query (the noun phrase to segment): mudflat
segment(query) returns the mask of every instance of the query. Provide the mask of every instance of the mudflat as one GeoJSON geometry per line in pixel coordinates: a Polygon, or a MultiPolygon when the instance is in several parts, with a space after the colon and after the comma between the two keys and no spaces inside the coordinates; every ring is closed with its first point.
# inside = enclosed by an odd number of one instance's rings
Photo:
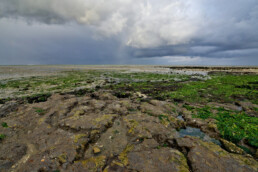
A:
{"type": "Polygon", "coordinates": [[[257,171],[258,167],[258,74],[258,67],[225,67],[185,66],[85,66],[62,65],[58,66],[0,66],[0,171],[93,171],[192,171],[211,172],[236,171],[257,171]]]}

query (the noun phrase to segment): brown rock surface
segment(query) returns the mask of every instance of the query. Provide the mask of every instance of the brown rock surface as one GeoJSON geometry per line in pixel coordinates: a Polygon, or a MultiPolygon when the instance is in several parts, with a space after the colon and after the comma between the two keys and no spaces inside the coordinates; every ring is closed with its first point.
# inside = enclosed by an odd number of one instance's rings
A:
{"type": "Polygon", "coordinates": [[[191,167],[193,171],[202,172],[206,171],[213,172],[226,172],[231,171],[238,172],[249,171],[249,172],[253,171],[253,172],[257,171],[258,165],[257,161],[252,158],[248,157],[240,156],[242,155],[232,154],[227,152],[221,148],[219,146],[212,143],[204,142],[196,138],[190,137],[186,137],[184,138],[180,138],[176,139],[177,145],[187,153],[187,157],[191,165],[191,167]]]}
{"type": "MultiPolygon", "coordinates": [[[[165,171],[253,171],[257,170],[257,161],[249,157],[229,153],[218,146],[211,143],[201,141],[198,139],[188,137],[180,138],[177,130],[185,126],[185,122],[177,119],[177,107],[171,103],[163,101],[151,100],[148,102],[142,102],[135,99],[123,98],[119,99],[108,93],[96,92],[95,95],[86,95],[81,97],[77,97],[73,95],[64,95],[54,94],[45,102],[30,104],[20,104],[17,111],[10,111],[7,116],[1,116],[0,122],[7,122],[8,128],[0,126],[1,133],[7,136],[0,143],[0,171],[53,171],[57,170],[62,171],[154,171],[160,172],[165,171]]],[[[211,121],[200,122],[200,128],[212,122],[211,121]]]]}

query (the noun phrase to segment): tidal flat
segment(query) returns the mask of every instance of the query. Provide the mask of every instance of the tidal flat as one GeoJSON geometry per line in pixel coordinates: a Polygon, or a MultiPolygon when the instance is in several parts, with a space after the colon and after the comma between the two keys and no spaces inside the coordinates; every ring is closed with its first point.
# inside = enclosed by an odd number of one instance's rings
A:
{"type": "Polygon", "coordinates": [[[215,171],[258,171],[258,67],[214,67],[192,66],[124,66],[100,65],[102,66],[66,65],[53,66],[0,66],[0,171],[106,171],[215,171]]]}

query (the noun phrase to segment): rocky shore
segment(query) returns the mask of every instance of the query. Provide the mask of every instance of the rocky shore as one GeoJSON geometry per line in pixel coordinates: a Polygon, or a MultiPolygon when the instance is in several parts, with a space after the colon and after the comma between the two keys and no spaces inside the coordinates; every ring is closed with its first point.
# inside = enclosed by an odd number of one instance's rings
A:
{"type": "MultiPolygon", "coordinates": [[[[209,75],[201,76],[196,80],[196,75],[184,76],[173,76],[169,74],[143,73],[137,75],[130,71],[116,71],[110,74],[110,70],[106,70],[92,74],[95,79],[80,74],[80,79],[73,81],[78,84],[65,84],[67,78],[62,78],[62,82],[53,84],[65,85],[61,88],[51,89],[46,97],[42,98],[43,93],[32,99],[29,92],[37,93],[39,85],[33,86],[34,78],[29,78],[30,84],[20,97],[15,94],[11,97],[1,95],[2,99],[0,106],[0,171],[15,171],[19,172],[32,171],[49,172],[74,171],[102,171],[106,172],[119,171],[160,171],[225,172],[229,171],[240,172],[256,172],[258,168],[257,156],[257,112],[258,108],[257,101],[257,82],[252,81],[258,79],[257,73],[244,74],[250,81],[235,84],[238,94],[234,92],[218,99],[216,93],[203,86],[198,85],[198,94],[191,97],[183,91],[185,83],[194,90],[197,84],[208,84],[215,78],[217,83],[218,76],[209,75]],[[252,91],[253,96],[249,95],[248,91],[252,91]],[[242,125],[247,127],[238,130],[242,125]],[[228,130],[222,128],[228,125],[228,130]]],[[[14,89],[20,90],[29,83],[21,83],[17,89],[12,87],[13,78],[2,80],[2,91],[14,89]]],[[[45,90],[51,87],[44,82],[45,90]]],[[[47,77],[43,81],[50,81],[47,77]]]]}

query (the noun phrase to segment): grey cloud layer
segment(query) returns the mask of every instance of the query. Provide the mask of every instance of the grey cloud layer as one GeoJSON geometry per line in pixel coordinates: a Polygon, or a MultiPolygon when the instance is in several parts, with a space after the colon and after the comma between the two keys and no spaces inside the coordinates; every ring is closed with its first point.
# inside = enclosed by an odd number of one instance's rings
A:
{"type": "Polygon", "coordinates": [[[95,1],[89,0],[7,0],[2,0],[0,8],[0,17],[11,17],[15,18],[20,17],[24,18],[29,21],[43,22],[49,24],[60,24],[70,22],[76,22],[90,27],[99,34],[106,36],[116,35],[122,32],[126,32],[126,44],[133,47],[144,48],[161,46],[165,44],[170,45],[174,45],[189,42],[194,35],[197,28],[198,21],[198,14],[197,10],[193,8],[190,0],[163,0],[159,2],[152,0],[149,1],[145,0],[133,1],[135,0],[108,0],[110,1],[100,0],[95,1]]]}
{"type": "Polygon", "coordinates": [[[6,18],[15,18],[24,20],[31,23],[57,24],[60,25],[74,23],[81,25],[92,32],[92,37],[99,40],[114,38],[119,38],[123,48],[122,54],[127,54],[136,57],[182,56],[198,56],[207,58],[252,57],[253,60],[258,54],[258,1],[256,0],[190,0],[121,0],[28,0],[0,0],[0,20],[6,18]]]}

